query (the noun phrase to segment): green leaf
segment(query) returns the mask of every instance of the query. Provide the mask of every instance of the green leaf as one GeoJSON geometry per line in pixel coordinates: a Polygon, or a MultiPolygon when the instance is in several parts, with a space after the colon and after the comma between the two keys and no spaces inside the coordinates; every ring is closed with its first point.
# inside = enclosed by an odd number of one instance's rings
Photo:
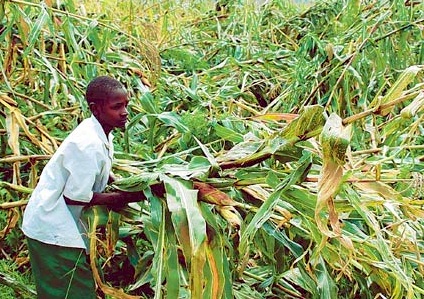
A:
{"type": "Polygon", "coordinates": [[[141,106],[146,113],[149,114],[155,114],[159,113],[159,109],[157,104],[155,104],[155,100],[152,93],[150,92],[146,92],[144,93],[143,93],[140,99],[140,102],[141,106]]]}
{"type": "Polygon", "coordinates": [[[318,292],[322,298],[334,299],[338,299],[338,291],[337,287],[330,274],[327,270],[326,268],[326,264],[322,258],[321,256],[320,256],[315,266],[315,270],[317,277],[317,282],[318,292]]]}
{"type": "Polygon", "coordinates": [[[189,131],[188,127],[184,125],[179,116],[174,112],[163,112],[159,114],[155,116],[166,125],[172,127],[176,128],[179,132],[184,133],[189,131]]]}
{"type": "Polygon", "coordinates": [[[244,230],[242,230],[239,249],[240,253],[242,256],[246,255],[251,241],[257,231],[257,229],[262,227],[262,226],[270,217],[274,207],[277,205],[279,200],[281,200],[281,195],[294,184],[301,182],[301,179],[305,177],[305,174],[309,169],[312,162],[311,159],[311,155],[306,151],[304,155],[300,160],[296,169],[291,172],[275,189],[274,191],[264,203],[260,207],[244,230]]]}
{"type": "Polygon", "coordinates": [[[243,141],[243,135],[233,130],[218,124],[214,125],[214,127],[215,130],[217,135],[218,136],[225,140],[231,141],[235,143],[238,143],[243,141]]]}
{"type": "Polygon", "coordinates": [[[178,258],[178,248],[175,235],[175,232],[173,228],[171,218],[169,213],[166,213],[166,249],[165,255],[166,259],[165,263],[166,267],[166,297],[171,299],[175,298],[176,299],[180,298],[179,294],[180,288],[180,268],[178,258]]]}
{"type": "Polygon", "coordinates": [[[162,283],[165,278],[165,272],[166,260],[165,256],[166,246],[165,240],[166,232],[166,221],[163,204],[159,200],[155,198],[151,198],[152,209],[151,216],[153,227],[156,231],[156,238],[151,240],[155,241],[151,244],[153,245],[155,254],[154,255],[152,267],[152,272],[154,279],[153,284],[154,282],[155,299],[159,299],[162,298],[162,283]]]}
{"type": "Polygon", "coordinates": [[[28,38],[28,42],[22,56],[25,57],[29,56],[30,51],[34,50],[36,42],[40,41],[39,40],[40,35],[44,26],[49,18],[49,14],[47,12],[43,7],[40,14],[35,22],[34,26],[31,27],[28,38]]]}
{"type": "Polygon", "coordinates": [[[197,191],[193,189],[190,183],[186,181],[169,177],[170,176],[162,175],[160,177],[165,186],[166,192],[166,199],[173,223],[179,242],[183,249],[184,254],[187,261],[190,262],[192,256],[199,250],[201,245],[206,240],[206,223],[199,210],[197,202],[197,191]]]}

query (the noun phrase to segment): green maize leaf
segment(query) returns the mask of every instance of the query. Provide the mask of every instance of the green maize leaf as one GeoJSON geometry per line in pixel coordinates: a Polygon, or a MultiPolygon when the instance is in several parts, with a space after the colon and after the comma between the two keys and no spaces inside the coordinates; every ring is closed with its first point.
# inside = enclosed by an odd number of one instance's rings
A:
{"type": "Polygon", "coordinates": [[[175,236],[175,232],[173,228],[169,213],[166,213],[166,244],[165,255],[166,263],[165,261],[166,283],[166,298],[175,299],[180,298],[180,267],[178,261],[178,256],[177,249],[178,251],[177,241],[175,236]]]}
{"type": "Polygon", "coordinates": [[[184,125],[184,124],[181,120],[179,115],[174,112],[163,112],[159,114],[154,115],[166,125],[172,127],[176,128],[179,132],[184,133],[189,131],[188,127],[184,125]]]}
{"type": "Polygon", "coordinates": [[[240,255],[245,256],[249,253],[247,252],[249,245],[257,230],[259,228],[268,220],[271,215],[273,209],[281,198],[281,194],[283,193],[293,185],[297,183],[300,183],[302,178],[305,177],[305,173],[309,170],[311,163],[311,157],[310,153],[306,152],[300,160],[296,169],[291,172],[275,189],[275,190],[269,197],[261,206],[255,214],[250,222],[242,232],[239,247],[240,255]]]}
{"type": "Polygon", "coordinates": [[[152,197],[150,200],[152,206],[151,217],[152,230],[151,235],[152,244],[154,249],[154,255],[152,263],[152,274],[154,279],[153,283],[155,295],[154,298],[159,299],[163,297],[162,284],[165,278],[166,272],[165,274],[166,257],[165,259],[166,245],[165,239],[166,233],[166,219],[164,209],[165,208],[163,204],[159,199],[152,197]],[[154,235],[152,234],[154,231],[154,235]]]}
{"type": "Polygon", "coordinates": [[[293,188],[288,190],[282,194],[282,197],[286,202],[291,204],[295,209],[295,212],[300,214],[306,217],[313,217],[315,209],[316,203],[316,195],[309,192],[305,189],[297,188],[293,188]]]}
{"type": "Polygon", "coordinates": [[[221,238],[219,234],[216,234],[212,240],[210,240],[206,249],[207,261],[206,265],[209,270],[209,275],[204,277],[207,283],[205,290],[203,294],[203,298],[232,298],[231,279],[231,272],[227,265],[228,257],[225,251],[225,247],[221,238]]]}
{"type": "Polygon", "coordinates": [[[42,61],[47,69],[49,70],[49,75],[51,76],[47,76],[45,80],[50,79],[50,81],[48,84],[49,87],[48,90],[50,94],[50,99],[46,98],[46,102],[51,101],[55,102],[54,97],[55,99],[58,90],[60,86],[60,82],[59,75],[57,70],[50,62],[50,61],[43,56],[36,50],[34,50],[35,53],[40,56],[42,61]]]}
{"type": "Polygon", "coordinates": [[[218,162],[227,161],[232,161],[246,159],[259,151],[259,149],[263,147],[264,141],[257,138],[249,135],[246,141],[241,142],[237,144],[228,151],[223,154],[218,156],[217,159],[218,162]]]}
{"type": "Polygon", "coordinates": [[[351,126],[343,127],[342,120],[339,116],[335,114],[331,114],[327,120],[322,131],[320,135],[320,141],[322,148],[324,163],[328,160],[335,162],[338,165],[344,165],[346,152],[350,142],[351,136],[351,126]]]}
{"type": "Polygon", "coordinates": [[[206,236],[206,223],[199,210],[197,203],[197,191],[193,190],[189,183],[180,179],[176,179],[162,174],[160,177],[165,186],[166,192],[166,197],[168,208],[172,215],[172,220],[179,242],[182,247],[187,262],[190,262],[192,256],[194,256],[205,240],[206,236]]]}
{"type": "Polygon", "coordinates": [[[144,111],[148,114],[156,114],[160,112],[159,106],[156,103],[152,93],[150,92],[144,92],[139,100],[139,102],[144,111]]]}
{"type": "Polygon", "coordinates": [[[125,178],[120,178],[114,181],[111,187],[119,190],[131,192],[142,191],[148,189],[150,185],[158,182],[159,177],[160,173],[151,171],[153,172],[143,172],[139,174],[129,176],[125,178]]]}
{"type": "Polygon", "coordinates": [[[324,107],[317,105],[310,106],[305,106],[301,112],[299,116],[292,121],[280,132],[280,136],[288,140],[304,140],[317,135],[321,132],[322,127],[325,123],[324,112],[324,107]]]}
{"type": "Polygon", "coordinates": [[[29,33],[27,46],[23,53],[23,58],[27,57],[30,53],[30,51],[34,50],[36,42],[39,41],[39,38],[42,31],[43,27],[49,19],[49,15],[46,10],[42,8],[38,18],[35,22],[34,26],[32,26],[31,30],[29,33]]]}
{"type": "Polygon", "coordinates": [[[174,165],[168,164],[164,164],[160,170],[164,173],[172,174],[174,176],[179,177],[183,179],[188,180],[195,178],[200,179],[205,179],[209,173],[211,166],[209,160],[203,157],[196,156],[187,164],[179,164],[181,165],[173,164],[174,165]]]}
{"type": "Polygon", "coordinates": [[[197,95],[196,91],[191,88],[189,88],[183,85],[178,86],[183,90],[190,99],[196,101],[200,102],[201,100],[201,98],[197,95]]]}
{"type": "Polygon", "coordinates": [[[314,266],[317,277],[317,284],[318,292],[322,298],[334,299],[338,299],[338,292],[337,287],[330,274],[326,269],[326,265],[322,257],[319,257],[316,265],[314,266]]]}
{"type": "Polygon", "coordinates": [[[165,185],[168,208],[171,213],[171,218],[179,242],[183,250],[186,262],[189,266],[190,270],[190,287],[192,294],[192,298],[202,298],[203,286],[203,280],[202,275],[199,275],[198,271],[203,268],[206,259],[205,255],[206,223],[200,212],[197,202],[197,191],[191,189],[188,182],[161,175],[161,179],[165,185]]]}
{"type": "Polygon", "coordinates": [[[317,283],[310,277],[306,270],[301,267],[292,267],[294,268],[290,269],[281,275],[281,278],[289,282],[295,286],[309,292],[309,293],[313,295],[312,299],[313,298],[321,298],[318,293],[317,283]]]}
{"type": "Polygon", "coordinates": [[[208,279],[206,279],[206,284],[204,292],[204,298],[233,298],[232,283],[232,270],[230,270],[228,261],[229,259],[229,255],[226,249],[225,241],[220,232],[220,226],[217,221],[217,217],[206,204],[201,204],[200,207],[202,214],[210,228],[208,229],[214,230],[215,233],[208,235],[208,244],[206,248],[207,260],[205,267],[208,268],[210,275],[208,279]]]}
{"type": "Polygon", "coordinates": [[[136,267],[137,271],[136,275],[137,277],[136,281],[128,287],[128,290],[131,291],[138,289],[144,285],[146,284],[150,284],[154,285],[154,278],[152,274],[152,261],[154,257],[154,252],[149,250],[150,251],[145,251],[141,257],[137,255],[138,261],[138,263],[136,267]]]}
{"type": "MultiPolygon", "coordinates": [[[[138,251],[137,252],[137,247],[133,239],[129,238],[125,240],[126,247],[128,260],[130,261],[131,265],[135,267],[139,264],[140,260],[140,255],[138,251]]],[[[121,227],[120,229],[120,238],[121,236],[121,227]]]]}
{"type": "Polygon", "coordinates": [[[231,129],[221,125],[217,124],[215,124],[214,127],[214,129],[217,135],[218,136],[223,139],[226,140],[236,143],[239,143],[243,141],[243,135],[231,129]]]}
{"type": "Polygon", "coordinates": [[[303,149],[301,147],[294,145],[281,143],[277,150],[273,153],[273,157],[280,162],[283,163],[291,162],[299,160],[301,158],[303,149]]]}
{"type": "Polygon", "coordinates": [[[81,218],[84,223],[88,223],[90,225],[96,218],[97,226],[100,227],[106,227],[107,224],[109,219],[109,210],[106,206],[102,206],[100,205],[98,206],[94,206],[88,207],[83,209],[81,218]]]}
{"type": "Polygon", "coordinates": [[[66,38],[68,48],[71,53],[75,53],[82,54],[78,52],[79,46],[76,38],[79,37],[78,31],[77,30],[74,24],[71,20],[70,18],[65,17],[63,22],[62,25],[62,32],[64,36],[65,40],[66,38]]]}
{"type": "MultiPolygon", "coordinates": [[[[206,146],[202,143],[194,136],[193,136],[196,141],[202,150],[204,154],[208,160],[213,170],[213,171],[217,171],[219,168],[218,162],[217,162],[215,158],[206,146]]],[[[194,160],[192,159],[190,163],[194,160]]],[[[211,176],[213,176],[212,174],[211,176]]]]}
{"type": "Polygon", "coordinates": [[[422,110],[422,109],[424,106],[424,93],[422,90],[413,100],[408,106],[402,109],[400,113],[401,117],[406,119],[411,118],[416,115],[418,111],[422,110]]]}
{"type": "MultiPolygon", "coordinates": [[[[380,106],[385,104],[389,104],[399,98],[406,87],[414,80],[416,76],[423,68],[422,66],[413,65],[405,69],[395,82],[390,88],[387,92],[386,95],[381,98],[376,98],[370,103],[370,107],[377,110],[380,106]]],[[[394,106],[390,106],[381,110],[380,114],[385,115],[391,112],[394,106]]]]}
{"type": "Polygon", "coordinates": [[[262,227],[264,230],[266,232],[274,238],[279,242],[285,247],[289,249],[292,254],[297,258],[301,256],[303,252],[303,248],[298,244],[294,241],[290,240],[285,231],[279,229],[274,225],[269,222],[265,222],[262,227]]]}
{"type": "Polygon", "coordinates": [[[365,257],[369,258],[368,263],[374,267],[377,266],[384,272],[388,274],[388,279],[382,279],[381,283],[388,284],[387,288],[392,288],[396,290],[396,292],[402,293],[406,291],[409,297],[412,294],[413,282],[407,273],[406,274],[402,267],[402,261],[395,256],[394,256],[389,244],[384,240],[383,233],[375,216],[362,200],[360,195],[350,190],[349,195],[350,200],[357,211],[368,224],[369,227],[374,229],[375,237],[370,245],[373,247],[363,247],[366,249],[365,254],[366,253],[365,257]]]}

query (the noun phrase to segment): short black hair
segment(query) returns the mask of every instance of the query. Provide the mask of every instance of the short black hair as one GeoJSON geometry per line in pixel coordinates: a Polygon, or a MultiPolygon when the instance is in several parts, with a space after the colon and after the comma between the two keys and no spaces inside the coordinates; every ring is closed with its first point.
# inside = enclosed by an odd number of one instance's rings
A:
{"type": "Polygon", "coordinates": [[[107,76],[99,76],[92,80],[88,85],[86,91],[85,97],[88,104],[93,103],[99,104],[103,104],[104,100],[109,98],[114,91],[119,90],[125,90],[125,87],[117,80],[111,77],[107,76]]]}

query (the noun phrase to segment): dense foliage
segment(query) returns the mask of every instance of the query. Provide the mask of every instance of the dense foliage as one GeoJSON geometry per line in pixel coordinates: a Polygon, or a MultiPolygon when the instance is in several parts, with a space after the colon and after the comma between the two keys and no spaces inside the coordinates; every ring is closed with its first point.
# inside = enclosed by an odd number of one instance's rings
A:
{"type": "Polygon", "coordinates": [[[86,214],[92,222],[91,259],[102,266],[103,278],[93,266],[100,292],[116,298],[420,298],[424,295],[423,224],[423,132],[424,4],[420,1],[389,0],[385,1],[347,0],[318,2],[310,7],[297,6],[288,1],[109,1],[101,2],[65,0],[60,1],[0,1],[0,62],[1,66],[0,105],[0,246],[0,282],[14,296],[33,297],[33,285],[18,278],[17,271],[30,275],[26,246],[19,225],[27,199],[45,163],[69,132],[89,113],[83,97],[85,86],[96,75],[109,74],[123,82],[131,95],[130,122],[125,132],[116,132],[116,159],[113,170],[122,178],[109,189],[145,190],[146,201],[113,211],[99,208],[87,209],[86,214]]]}

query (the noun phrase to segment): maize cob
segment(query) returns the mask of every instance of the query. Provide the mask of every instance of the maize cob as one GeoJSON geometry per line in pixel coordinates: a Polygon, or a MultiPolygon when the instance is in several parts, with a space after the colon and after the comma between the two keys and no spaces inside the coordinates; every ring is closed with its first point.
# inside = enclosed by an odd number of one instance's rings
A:
{"type": "Polygon", "coordinates": [[[221,206],[217,205],[216,208],[220,215],[234,228],[239,229],[241,226],[241,222],[242,224],[241,218],[238,214],[237,210],[234,207],[230,206],[221,206]]]}
{"type": "Polygon", "coordinates": [[[228,196],[228,195],[221,191],[215,188],[208,184],[200,182],[194,182],[193,184],[194,188],[198,190],[199,194],[199,200],[212,204],[223,206],[232,206],[236,204],[237,203],[228,196]]]}

